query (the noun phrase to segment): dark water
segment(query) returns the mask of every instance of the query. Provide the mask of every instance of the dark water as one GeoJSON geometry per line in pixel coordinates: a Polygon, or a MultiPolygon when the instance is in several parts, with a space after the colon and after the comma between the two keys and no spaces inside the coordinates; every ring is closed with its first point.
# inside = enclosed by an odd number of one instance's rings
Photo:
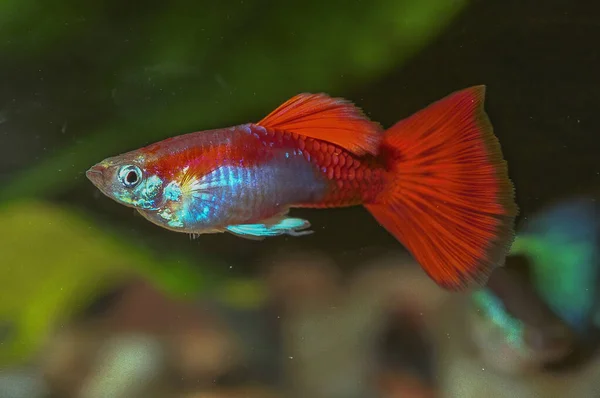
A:
{"type": "MultiPolygon", "coordinates": [[[[6,286],[0,288],[0,388],[12,376],[2,371],[4,355],[27,347],[22,337],[36,339],[34,327],[48,320],[60,335],[50,345],[60,344],[72,331],[96,347],[107,334],[138,328],[152,334],[179,330],[169,343],[195,359],[237,336],[248,358],[239,365],[217,372],[168,370],[174,388],[233,386],[256,383],[287,388],[288,379],[312,373],[305,383],[338,390],[338,397],[372,396],[373,383],[408,384],[413,375],[430,385],[449,386],[494,383],[509,394],[524,379],[494,378],[493,368],[502,368],[502,358],[478,364],[484,355],[518,357],[548,371],[571,393],[569,386],[585,389],[598,378],[588,374],[569,385],[566,379],[597,356],[600,339],[595,318],[600,313],[598,284],[579,285],[592,280],[598,257],[580,255],[600,246],[585,235],[599,226],[592,210],[582,216],[542,217],[545,229],[566,236],[542,241],[545,261],[513,255],[486,285],[501,301],[482,300],[481,309],[452,302],[469,296],[445,296],[434,286],[421,284],[410,272],[426,277],[417,267],[400,269],[401,256],[385,256],[403,248],[365,209],[292,210],[292,216],[309,219],[316,233],[302,238],[283,237],[254,242],[228,234],[204,235],[195,240],[153,225],[131,210],[102,195],[83,175],[88,167],[105,158],[176,134],[257,121],[285,99],[301,91],[323,91],[355,101],[373,119],[388,126],[456,90],[479,84],[487,85],[486,108],[502,146],[521,211],[519,223],[551,203],[583,192],[600,196],[600,93],[600,6],[593,1],[543,0],[308,0],[298,1],[238,0],[234,1],[150,0],[141,3],[106,0],[44,2],[36,0],[2,0],[0,10],[0,209],[7,199],[33,198],[62,204],[92,217],[82,225],[101,236],[119,236],[135,255],[139,245],[171,260],[175,256],[192,260],[208,292],[181,274],[170,260],[164,269],[143,271],[169,284],[196,289],[179,302],[142,281],[128,279],[101,292],[69,290],[68,282],[86,274],[100,288],[114,280],[103,274],[88,247],[71,252],[72,242],[31,238],[36,223],[6,219],[4,237],[24,245],[15,250],[0,239],[0,270],[6,286]],[[514,336],[507,314],[526,325],[516,336],[537,349],[528,359],[504,342],[514,336]],[[75,316],[57,321],[50,307],[59,293],[74,299],[75,316]],[[445,3],[444,15],[465,4],[446,26],[442,17],[427,28],[425,15],[445,3]],[[265,263],[277,266],[263,274],[256,292],[233,277],[266,271],[265,263]],[[430,335],[424,319],[440,302],[445,305],[436,315],[435,337],[430,335]],[[441,31],[411,53],[412,38],[434,31],[439,24],[441,31]],[[541,357],[571,344],[576,349],[553,362],[541,357]],[[564,320],[579,319],[587,334],[576,338],[564,320]],[[480,351],[472,368],[461,356],[474,347],[480,351]],[[225,326],[206,337],[202,332],[222,322],[225,326]],[[579,295],[595,303],[583,312],[579,295]],[[535,285],[533,273],[538,270],[545,278],[535,285]],[[14,264],[2,264],[5,249],[14,264]],[[500,318],[501,333],[489,327],[500,318]],[[398,38],[404,24],[413,30],[398,38]],[[478,331],[484,335],[479,340],[468,334],[478,331]],[[46,257],[22,256],[40,251],[46,257]],[[457,352],[445,356],[446,345],[457,352]],[[207,254],[221,261],[205,262],[207,254]],[[286,255],[296,249],[305,256],[286,255]]],[[[78,376],[94,355],[75,337],[73,352],[53,377],[79,387],[78,376]]],[[[41,231],[69,230],[68,220],[41,231]]],[[[230,358],[230,352],[221,346],[222,356],[230,358]]]]}
{"type": "MultiPolygon", "coordinates": [[[[477,84],[488,85],[486,106],[508,161],[510,174],[516,186],[518,203],[524,216],[550,201],[570,193],[600,190],[600,149],[598,109],[600,97],[598,92],[600,56],[600,9],[594,2],[550,0],[515,0],[499,1],[475,0],[436,38],[402,66],[390,70],[367,84],[356,84],[349,76],[348,89],[341,94],[362,106],[372,118],[387,126],[455,90],[477,84]]],[[[145,101],[143,93],[116,104],[109,88],[114,78],[114,64],[126,62],[129,56],[153,42],[142,28],[143,19],[161,12],[166,5],[151,1],[140,7],[119,2],[98,2],[89,7],[71,5],[74,10],[66,22],[79,30],[101,7],[104,19],[83,30],[84,39],[66,38],[63,42],[39,51],[33,62],[6,58],[0,66],[2,91],[0,97],[2,106],[11,116],[3,123],[0,167],[2,180],[7,181],[19,171],[61,148],[86,139],[84,132],[117,112],[124,118],[137,101],[145,101]]],[[[153,246],[188,252],[204,251],[234,261],[251,261],[274,250],[289,247],[326,249],[349,267],[399,245],[361,208],[321,211],[293,211],[296,215],[310,220],[317,233],[301,239],[277,239],[254,243],[228,235],[204,236],[191,244],[186,236],[174,234],[151,225],[128,209],[100,196],[86,179],[79,178],[73,186],[53,192],[50,198],[82,206],[107,222],[116,225],[153,246]]],[[[270,21],[261,17],[269,7],[267,1],[231,3],[232,11],[239,7],[256,14],[256,29],[270,21]]],[[[222,52],[244,41],[244,29],[234,24],[225,28],[222,52]]],[[[202,76],[202,71],[194,71],[187,80],[190,85],[202,76]]],[[[245,122],[245,118],[233,112],[230,124],[245,122]]],[[[216,12],[214,3],[206,1],[206,13],[216,12]]],[[[89,165],[99,160],[98,154],[90,153],[89,165]]],[[[246,115],[257,119],[271,109],[264,109],[260,114],[246,115]]],[[[357,2],[353,7],[369,7],[368,2],[357,2]]],[[[345,7],[341,6],[334,11],[342,14],[345,7]]],[[[193,23],[193,18],[189,18],[181,23],[193,23]]],[[[29,29],[23,27],[22,34],[26,36],[29,29]]],[[[172,90],[186,91],[179,85],[172,90]]]]}

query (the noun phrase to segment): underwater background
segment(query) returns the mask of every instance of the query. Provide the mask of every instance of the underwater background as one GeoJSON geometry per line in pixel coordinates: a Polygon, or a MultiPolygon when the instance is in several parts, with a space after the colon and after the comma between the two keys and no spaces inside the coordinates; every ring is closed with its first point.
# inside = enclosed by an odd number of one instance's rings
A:
{"type": "Polygon", "coordinates": [[[600,7],[585,1],[382,0],[362,1],[175,1],[159,2],[3,0],[0,9],[0,397],[344,397],[530,397],[600,397],[600,363],[596,356],[599,247],[600,143],[598,136],[600,7]],[[468,295],[445,292],[431,282],[400,245],[362,207],[322,211],[295,209],[294,215],[309,219],[316,233],[301,238],[281,237],[257,242],[226,234],[204,235],[196,240],[152,225],[133,211],[106,198],[85,177],[85,170],[102,159],[179,134],[260,120],[280,103],[300,92],[321,92],[350,99],[385,128],[453,91],[479,84],[487,85],[485,106],[501,144],[520,209],[516,239],[506,276],[500,275],[489,288],[468,295]]]}

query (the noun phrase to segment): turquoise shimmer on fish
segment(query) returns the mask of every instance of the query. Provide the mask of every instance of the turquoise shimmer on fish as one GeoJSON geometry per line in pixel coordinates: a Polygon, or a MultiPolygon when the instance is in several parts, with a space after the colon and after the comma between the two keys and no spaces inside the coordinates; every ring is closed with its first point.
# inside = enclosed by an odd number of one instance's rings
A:
{"type": "Polygon", "coordinates": [[[502,301],[488,289],[481,289],[472,293],[471,298],[475,305],[478,311],[482,311],[481,315],[489,322],[502,330],[507,342],[516,348],[522,350],[526,348],[524,339],[525,327],[522,321],[515,317],[507,311],[502,301]]]}
{"type": "Polygon", "coordinates": [[[483,283],[495,266],[502,264],[513,240],[513,224],[517,211],[513,189],[499,145],[483,107],[485,87],[475,86],[452,94],[385,130],[349,101],[324,94],[299,94],[287,101],[259,122],[177,136],[105,160],[88,169],[87,176],[105,195],[124,205],[135,208],[152,223],[173,231],[195,234],[227,232],[246,238],[257,239],[281,235],[296,236],[311,233],[309,221],[288,216],[291,208],[331,208],[363,205],[376,220],[407,248],[430,276],[441,286],[450,289],[463,289],[471,282],[483,283]]]}

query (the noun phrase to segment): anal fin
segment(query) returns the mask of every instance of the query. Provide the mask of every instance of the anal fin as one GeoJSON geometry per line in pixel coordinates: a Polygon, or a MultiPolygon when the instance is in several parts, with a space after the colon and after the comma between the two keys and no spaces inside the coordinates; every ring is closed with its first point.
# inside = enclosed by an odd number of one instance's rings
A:
{"type": "Polygon", "coordinates": [[[272,220],[267,220],[263,223],[233,225],[226,227],[227,231],[235,235],[249,239],[261,240],[267,237],[278,236],[282,235],[299,236],[307,235],[314,232],[306,229],[310,227],[310,223],[306,220],[298,218],[289,218],[285,217],[274,223],[272,220]]]}

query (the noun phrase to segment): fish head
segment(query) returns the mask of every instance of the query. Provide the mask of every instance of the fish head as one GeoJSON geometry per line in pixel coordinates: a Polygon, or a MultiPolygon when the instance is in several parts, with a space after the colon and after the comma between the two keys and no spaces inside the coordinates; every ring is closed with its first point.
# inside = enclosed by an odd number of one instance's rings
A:
{"type": "Polygon", "coordinates": [[[106,159],[92,166],[86,173],[86,177],[105,195],[123,205],[141,210],[157,210],[162,204],[163,179],[153,173],[148,173],[145,167],[146,163],[145,156],[132,152],[106,159]]]}

